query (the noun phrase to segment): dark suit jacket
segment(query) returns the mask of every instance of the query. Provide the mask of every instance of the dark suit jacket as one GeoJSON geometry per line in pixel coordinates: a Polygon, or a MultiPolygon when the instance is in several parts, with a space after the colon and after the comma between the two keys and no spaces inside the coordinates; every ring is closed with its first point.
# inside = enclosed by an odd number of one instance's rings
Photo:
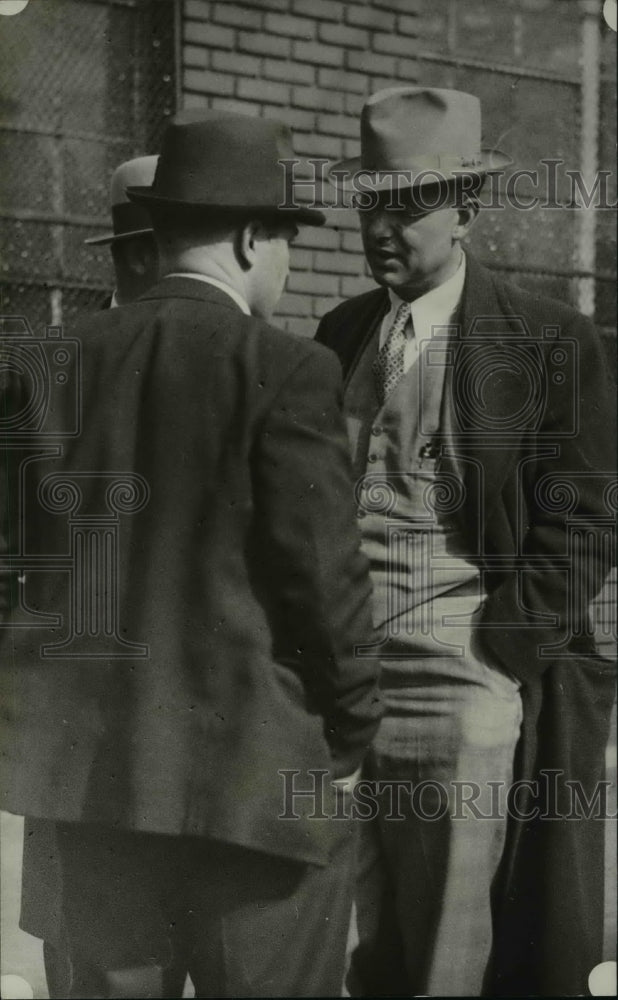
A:
{"type": "MultiPolygon", "coordinates": [[[[448,471],[454,450],[465,489],[463,505],[457,514],[471,556],[483,569],[488,592],[480,634],[491,655],[522,680],[525,718],[517,778],[540,780],[539,811],[547,807],[542,770],[556,768],[562,773],[557,810],[569,813],[570,801],[564,778],[581,782],[589,794],[603,775],[605,750],[615,683],[613,665],[596,657],[587,606],[603,585],[612,557],[611,533],[615,504],[611,483],[615,478],[614,394],[600,340],[591,322],[566,305],[522,290],[491,273],[468,255],[459,331],[445,379],[445,400],[452,422],[452,443],[444,442],[443,468],[448,471]]],[[[505,857],[502,890],[496,904],[496,963],[489,993],[517,995],[585,993],[588,972],[600,958],[603,889],[602,822],[590,821],[512,823],[510,849],[505,857]]],[[[347,379],[388,302],[386,290],[377,288],[338,307],[322,319],[316,338],[338,352],[347,379]]]]}
{"type": "MultiPolygon", "coordinates": [[[[354,657],[354,645],[371,634],[369,578],[355,526],[338,365],[325,349],[244,315],[227,294],[195,279],[166,279],[133,305],[89,317],[74,331],[82,350],[80,434],[64,444],[65,457],[30,462],[24,475],[26,550],[46,556],[46,572],[27,571],[26,598],[13,612],[12,625],[27,624],[33,611],[59,616],[51,628],[12,628],[4,645],[5,688],[10,694],[5,723],[3,807],[16,812],[55,819],[98,822],[163,833],[205,835],[278,854],[320,863],[327,860],[331,823],[277,818],[284,807],[282,769],[297,770],[296,787],[308,788],[310,767],[339,776],[355,770],[377,726],[381,708],[375,692],[376,663],[354,657]],[[77,505],[62,506],[62,490],[36,493],[45,476],[61,473],[82,495],[77,505]],[[82,543],[71,531],[84,539],[76,609],[70,610],[70,563],[82,543]],[[72,637],[75,645],[41,655],[42,648],[72,637]],[[95,596],[88,577],[101,579],[100,559],[107,567],[95,596]],[[139,477],[113,492],[111,478],[139,477]]],[[[63,427],[71,420],[67,394],[52,401],[54,426],[63,427]]],[[[297,799],[296,813],[311,813],[311,800],[297,799]]],[[[68,381],[79,378],[75,360],[68,381]]]]}

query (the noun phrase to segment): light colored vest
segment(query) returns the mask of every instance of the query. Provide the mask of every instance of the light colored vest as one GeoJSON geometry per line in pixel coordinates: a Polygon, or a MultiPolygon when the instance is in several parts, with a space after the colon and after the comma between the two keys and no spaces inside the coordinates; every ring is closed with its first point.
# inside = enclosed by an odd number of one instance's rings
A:
{"type": "Polygon", "coordinates": [[[463,485],[453,466],[441,471],[439,457],[430,442],[444,425],[443,400],[445,364],[439,364],[434,344],[428,346],[380,407],[376,396],[372,366],[377,350],[380,323],[351,375],[345,394],[346,417],[356,477],[359,523],[365,552],[370,560],[374,591],[374,623],[384,639],[380,648],[387,685],[389,671],[408,671],[429,659],[437,669],[440,661],[448,661],[447,670],[450,676],[459,670],[468,678],[476,660],[485,667],[472,627],[483,598],[478,568],[465,558],[462,538],[452,515],[463,501],[463,485]]]}

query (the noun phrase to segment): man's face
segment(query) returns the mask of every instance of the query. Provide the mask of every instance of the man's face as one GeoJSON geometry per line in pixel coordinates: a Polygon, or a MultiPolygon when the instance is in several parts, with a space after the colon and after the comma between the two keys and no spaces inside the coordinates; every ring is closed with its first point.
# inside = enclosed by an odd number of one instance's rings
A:
{"type": "Polygon", "coordinates": [[[381,196],[377,206],[368,210],[359,210],[362,237],[366,256],[374,278],[378,284],[391,288],[402,298],[410,301],[448,279],[456,270],[460,257],[459,235],[455,238],[460,222],[460,211],[447,201],[445,207],[429,210],[414,205],[410,198],[406,207],[388,207],[389,201],[397,201],[390,194],[381,196]]]}
{"type": "Polygon", "coordinates": [[[258,255],[257,266],[254,273],[252,313],[266,319],[270,318],[282,294],[289,273],[290,255],[290,244],[298,233],[295,223],[284,221],[264,228],[257,238],[258,255]]]}

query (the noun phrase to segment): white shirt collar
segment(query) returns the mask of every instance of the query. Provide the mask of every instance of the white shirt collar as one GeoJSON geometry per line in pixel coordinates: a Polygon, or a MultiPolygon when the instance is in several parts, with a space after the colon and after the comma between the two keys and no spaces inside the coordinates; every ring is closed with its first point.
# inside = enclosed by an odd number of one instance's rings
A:
{"type": "Polygon", "coordinates": [[[116,295],[116,289],[114,289],[109,306],[110,310],[112,308],[117,308],[119,305],[116,295]]]}
{"type": "MultiPolygon", "coordinates": [[[[464,286],[466,270],[466,256],[462,251],[462,258],[458,268],[454,275],[445,282],[429,291],[410,303],[413,332],[418,341],[431,337],[433,328],[445,326],[451,324],[460,302],[464,286]]],[[[403,300],[390,288],[388,292],[391,304],[388,318],[393,317],[403,300]]],[[[386,325],[389,330],[393,320],[386,325]]]]}
{"type": "Polygon", "coordinates": [[[216,278],[192,272],[174,272],[164,276],[165,278],[176,277],[189,278],[204,282],[214,286],[218,288],[232,298],[240,308],[245,315],[251,315],[249,307],[245,299],[233,288],[227,284],[216,278]]]}

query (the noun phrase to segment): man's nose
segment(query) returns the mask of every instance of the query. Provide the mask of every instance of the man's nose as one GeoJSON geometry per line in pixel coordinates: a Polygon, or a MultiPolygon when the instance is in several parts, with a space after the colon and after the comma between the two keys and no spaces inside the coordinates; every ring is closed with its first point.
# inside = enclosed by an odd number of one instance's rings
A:
{"type": "Polygon", "coordinates": [[[387,241],[392,237],[393,233],[392,221],[387,210],[378,208],[367,213],[367,227],[372,239],[379,241],[387,241]]]}

